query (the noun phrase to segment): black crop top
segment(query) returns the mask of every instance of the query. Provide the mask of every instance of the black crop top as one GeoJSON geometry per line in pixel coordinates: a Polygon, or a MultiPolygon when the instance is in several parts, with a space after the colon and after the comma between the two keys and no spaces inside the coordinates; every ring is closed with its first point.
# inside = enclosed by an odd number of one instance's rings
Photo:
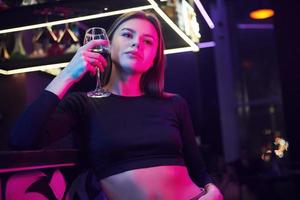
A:
{"type": "Polygon", "coordinates": [[[148,167],[167,165],[186,165],[192,179],[198,186],[202,187],[211,181],[205,170],[201,155],[196,144],[189,112],[187,105],[184,99],[178,95],[174,95],[162,98],[156,98],[148,96],[131,97],[119,96],[113,94],[105,98],[88,98],[85,93],[73,93],[67,95],[61,102],[57,96],[50,92],[44,91],[40,97],[25,111],[16,124],[11,139],[11,143],[14,148],[22,149],[26,149],[38,146],[41,132],[47,135],[49,141],[55,140],[63,135],[69,134],[71,130],[76,130],[75,136],[82,152],[86,157],[89,167],[93,169],[97,177],[100,179],[129,170],[148,167]]]}

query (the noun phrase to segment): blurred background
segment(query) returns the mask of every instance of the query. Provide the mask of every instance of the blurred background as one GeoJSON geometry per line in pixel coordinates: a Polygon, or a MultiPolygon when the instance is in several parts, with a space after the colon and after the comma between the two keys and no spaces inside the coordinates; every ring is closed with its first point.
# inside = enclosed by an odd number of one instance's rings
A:
{"type": "MultiPolygon", "coordinates": [[[[167,46],[166,85],[166,90],[184,96],[188,102],[199,147],[203,150],[208,170],[224,194],[225,199],[296,199],[296,187],[299,186],[300,163],[298,154],[300,150],[298,129],[300,105],[299,34],[295,25],[299,24],[298,3],[275,0],[198,0],[192,1],[176,0],[158,1],[154,1],[160,8],[201,50],[194,51],[184,49],[186,44],[167,24],[161,16],[167,46]],[[252,13],[260,9],[266,9],[261,13],[252,13]],[[186,11],[186,19],[182,18],[186,11]],[[184,6],[185,1],[189,6],[184,6]],[[188,22],[190,26],[186,30],[188,22]]],[[[89,15],[146,5],[151,1],[140,1],[96,0],[86,1],[72,0],[10,1],[0,0],[0,136],[0,151],[7,152],[9,135],[16,120],[24,109],[34,100],[61,69],[81,45],[84,33],[88,27],[97,25],[108,28],[117,15],[80,21],[69,21],[55,25],[19,30],[14,28],[89,15]],[[39,66],[51,65],[52,67],[39,68],[39,66]]],[[[81,82],[74,86],[71,91],[78,90],[89,91],[95,86],[95,79],[87,74],[81,82]]],[[[58,144],[53,148],[67,148],[63,145],[58,144]]]]}

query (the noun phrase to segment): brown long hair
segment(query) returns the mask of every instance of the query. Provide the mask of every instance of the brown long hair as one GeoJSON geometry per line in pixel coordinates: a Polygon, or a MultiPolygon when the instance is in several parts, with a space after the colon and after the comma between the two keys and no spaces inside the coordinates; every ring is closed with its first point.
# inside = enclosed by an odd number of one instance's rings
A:
{"type": "MultiPolygon", "coordinates": [[[[151,96],[162,97],[164,88],[164,72],[165,68],[164,41],[162,32],[161,25],[156,15],[150,12],[138,11],[133,12],[129,12],[122,15],[116,19],[108,31],[108,36],[111,41],[115,32],[120,25],[126,21],[130,20],[135,18],[142,19],[149,21],[155,28],[157,32],[158,36],[158,47],[156,55],[154,59],[153,66],[146,72],[142,76],[140,82],[140,87],[142,91],[146,94],[151,96]]],[[[103,84],[106,85],[109,81],[111,69],[111,62],[109,62],[109,66],[107,67],[107,71],[104,76],[103,84]]]]}

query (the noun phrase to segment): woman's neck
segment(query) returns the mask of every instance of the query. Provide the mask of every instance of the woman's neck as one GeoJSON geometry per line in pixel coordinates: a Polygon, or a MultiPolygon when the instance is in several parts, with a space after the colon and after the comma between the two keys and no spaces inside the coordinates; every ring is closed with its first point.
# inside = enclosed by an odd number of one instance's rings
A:
{"type": "Polygon", "coordinates": [[[139,74],[134,75],[121,73],[118,71],[113,67],[110,79],[108,83],[104,88],[110,91],[114,94],[122,96],[140,96],[144,94],[140,87],[140,83],[141,75],[139,74]]]}

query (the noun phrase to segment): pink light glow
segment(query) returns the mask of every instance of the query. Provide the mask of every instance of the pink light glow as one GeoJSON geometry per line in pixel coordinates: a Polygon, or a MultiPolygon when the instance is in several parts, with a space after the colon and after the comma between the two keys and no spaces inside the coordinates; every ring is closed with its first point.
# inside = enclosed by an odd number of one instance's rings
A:
{"type": "Polygon", "coordinates": [[[45,176],[46,176],[43,172],[37,171],[34,171],[30,172],[21,172],[11,176],[8,180],[6,186],[5,200],[10,200],[47,200],[47,198],[41,194],[34,192],[26,192],[27,190],[30,186],[41,178],[45,176]]]}
{"type": "Polygon", "coordinates": [[[49,184],[57,199],[58,200],[62,200],[66,189],[66,181],[64,177],[61,172],[57,169],[53,174],[51,180],[49,184]]]}

